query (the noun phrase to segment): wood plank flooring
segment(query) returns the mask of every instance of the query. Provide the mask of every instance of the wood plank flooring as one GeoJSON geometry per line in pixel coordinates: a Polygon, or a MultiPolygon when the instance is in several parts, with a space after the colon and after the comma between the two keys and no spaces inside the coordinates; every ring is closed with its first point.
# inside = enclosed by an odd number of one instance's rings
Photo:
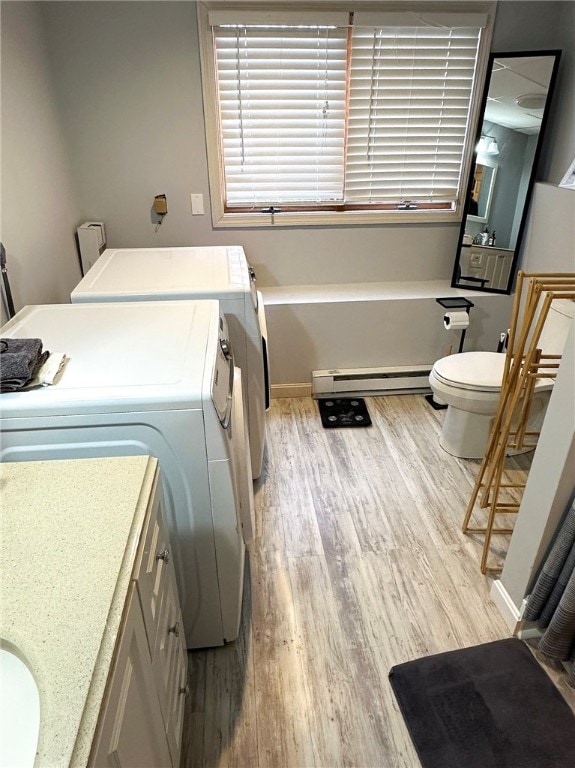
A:
{"type": "MultiPolygon", "coordinates": [[[[509,631],[488,595],[492,579],[479,573],[482,536],[465,536],[459,530],[480,462],[454,459],[437,446],[443,413],[432,410],[420,395],[367,399],[373,422],[372,428],[323,430],[314,400],[307,398],[274,400],[269,413],[267,454],[264,473],[256,488],[257,538],[250,552],[240,638],[226,647],[189,653],[191,693],[187,703],[182,764],[186,768],[308,768],[350,766],[361,768],[413,768],[420,766],[388,682],[389,669],[395,664],[422,656],[508,637],[509,631]]],[[[508,536],[494,536],[494,557],[505,552],[508,536]]],[[[525,476],[529,457],[513,459],[516,476],[525,476]]],[[[575,705],[575,695],[562,683],[563,694],[575,705]]]]}

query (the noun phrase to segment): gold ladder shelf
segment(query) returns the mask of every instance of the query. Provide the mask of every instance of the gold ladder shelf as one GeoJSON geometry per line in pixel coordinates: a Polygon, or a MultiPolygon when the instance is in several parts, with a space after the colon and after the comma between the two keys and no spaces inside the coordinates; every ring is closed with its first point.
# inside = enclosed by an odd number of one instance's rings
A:
{"type": "Polygon", "coordinates": [[[575,273],[525,273],[519,270],[498,410],[493,423],[487,447],[466,512],[462,528],[464,533],[484,533],[485,537],[480,568],[482,573],[501,571],[501,567],[487,567],[492,534],[511,533],[514,528],[493,526],[497,514],[517,514],[520,506],[517,496],[524,490],[525,483],[503,482],[506,454],[509,449],[517,451],[534,446],[539,432],[527,432],[527,427],[536,380],[542,378],[555,379],[562,355],[543,353],[538,345],[552,301],[556,299],[575,299],[575,273]],[[484,526],[470,527],[470,522],[477,502],[480,509],[487,509],[487,520],[484,526]],[[506,502],[500,498],[505,493],[515,496],[506,502]]]}

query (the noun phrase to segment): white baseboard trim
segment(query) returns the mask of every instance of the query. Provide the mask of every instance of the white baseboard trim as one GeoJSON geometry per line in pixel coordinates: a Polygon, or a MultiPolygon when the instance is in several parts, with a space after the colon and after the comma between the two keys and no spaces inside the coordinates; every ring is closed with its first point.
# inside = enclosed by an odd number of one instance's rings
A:
{"type": "Polygon", "coordinates": [[[518,609],[500,580],[498,579],[493,582],[490,592],[490,596],[513,634],[515,634],[518,625],[521,620],[523,605],[518,609]]]}
{"type": "Polygon", "coordinates": [[[526,641],[534,639],[538,639],[542,637],[542,631],[537,627],[532,625],[526,627],[522,629],[517,633],[517,637],[522,640],[526,641]]]}
{"type": "Polygon", "coordinates": [[[311,383],[296,383],[292,384],[271,384],[271,399],[279,398],[294,397],[311,397],[312,391],[312,387],[311,383]]]}

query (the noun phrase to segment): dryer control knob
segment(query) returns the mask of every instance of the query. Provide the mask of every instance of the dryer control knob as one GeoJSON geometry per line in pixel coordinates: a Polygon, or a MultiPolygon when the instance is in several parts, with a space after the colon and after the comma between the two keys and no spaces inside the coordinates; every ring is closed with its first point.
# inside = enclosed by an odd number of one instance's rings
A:
{"type": "Polygon", "coordinates": [[[232,357],[232,349],[229,340],[225,339],[220,339],[220,346],[225,358],[229,361],[232,357]]]}

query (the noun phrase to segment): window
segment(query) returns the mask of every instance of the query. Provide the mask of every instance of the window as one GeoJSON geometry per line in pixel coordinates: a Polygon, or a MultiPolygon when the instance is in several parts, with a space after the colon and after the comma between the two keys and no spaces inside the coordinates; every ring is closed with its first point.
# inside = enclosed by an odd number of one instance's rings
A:
{"type": "Polygon", "coordinates": [[[461,14],[400,12],[250,11],[234,6],[228,11],[200,9],[200,27],[204,30],[202,66],[214,223],[261,224],[454,220],[460,217],[477,107],[478,74],[488,49],[486,30],[489,14],[467,11],[461,14]]]}
{"type": "Polygon", "coordinates": [[[343,200],[345,135],[347,55],[347,29],[331,27],[221,27],[214,27],[217,78],[219,95],[219,121],[222,148],[227,207],[248,206],[318,204],[343,200]]]}

